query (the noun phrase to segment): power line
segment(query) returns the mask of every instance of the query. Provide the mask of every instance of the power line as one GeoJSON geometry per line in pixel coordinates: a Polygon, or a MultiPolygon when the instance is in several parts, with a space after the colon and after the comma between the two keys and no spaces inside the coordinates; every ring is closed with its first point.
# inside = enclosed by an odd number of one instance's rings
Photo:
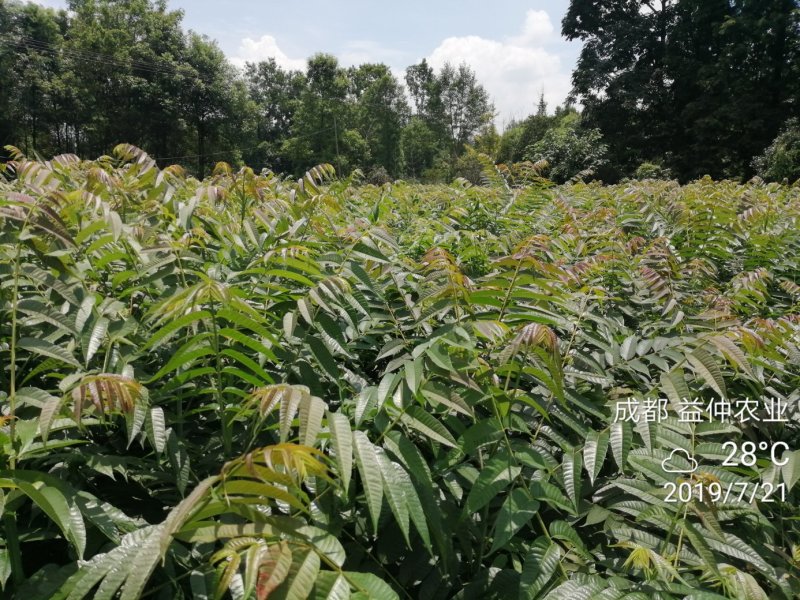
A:
{"type": "Polygon", "coordinates": [[[66,55],[69,57],[89,61],[95,61],[112,66],[124,67],[129,66],[142,70],[171,74],[175,74],[175,69],[154,63],[132,59],[125,61],[110,55],[98,53],[90,50],[85,50],[71,49],[67,47],[50,42],[20,35],[17,44],[19,46],[24,46],[43,51],[66,55]]]}
{"type": "MultiPolygon", "coordinates": [[[[21,35],[14,37],[8,35],[0,38],[0,43],[13,48],[24,49],[30,49],[40,52],[48,53],[55,56],[62,56],[80,61],[118,68],[129,68],[147,72],[153,74],[158,74],[175,76],[181,74],[179,69],[171,65],[160,65],[152,62],[132,59],[122,60],[113,56],[92,51],[71,49],[54,43],[21,35]]],[[[211,80],[208,74],[200,73],[190,63],[182,62],[177,66],[184,66],[195,70],[195,76],[208,84],[211,80]]]]}
{"type": "Polygon", "coordinates": [[[137,61],[123,62],[111,56],[84,51],[72,50],[63,47],[59,47],[51,43],[21,36],[18,40],[7,37],[3,42],[10,46],[25,49],[30,49],[59,56],[64,56],[88,62],[93,62],[115,67],[131,67],[146,71],[164,73],[174,74],[174,71],[158,67],[152,64],[147,64],[137,61]]]}
{"type": "MultiPolygon", "coordinates": [[[[38,52],[48,53],[57,56],[63,56],[80,61],[119,68],[127,68],[136,69],[154,74],[173,75],[179,75],[180,71],[174,65],[160,65],[152,62],[132,59],[122,60],[113,56],[88,50],[69,49],[65,46],[19,34],[15,36],[8,34],[4,36],[0,35],[0,45],[4,44],[9,47],[20,49],[32,49],[38,52]]],[[[236,151],[243,152],[258,149],[259,145],[243,148],[236,148],[216,152],[168,157],[150,157],[154,160],[168,161],[210,157],[229,154],[236,151]]],[[[288,136],[293,139],[302,139],[315,136],[331,130],[335,131],[336,154],[339,159],[339,137],[335,114],[334,125],[300,136],[288,136]]],[[[184,66],[195,69],[195,75],[201,80],[207,83],[211,80],[207,74],[199,73],[190,63],[182,62],[176,66],[184,66]]],[[[363,104],[368,107],[386,107],[383,103],[376,100],[363,104]]]]}

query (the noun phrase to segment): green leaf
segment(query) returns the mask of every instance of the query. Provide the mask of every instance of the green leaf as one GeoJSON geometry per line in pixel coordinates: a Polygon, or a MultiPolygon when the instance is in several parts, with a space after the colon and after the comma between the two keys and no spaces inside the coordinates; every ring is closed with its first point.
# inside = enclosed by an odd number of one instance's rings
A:
{"type": "Polygon", "coordinates": [[[676,410],[681,406],[683,402],[692,399],[691,392],[685,378],[684,370],[680,369],[676,369],[666,373],[662,373],[660,377],[661,387],[672,406],[676,410]]]}
{"type": "Polygon", "coordinates": [[[719,398],[727,398],[727,394],[724,379],[721,371],[713,356],[701,348],[697,348],[686,357],[692,366],[696,374],[704,380],[706,384],[719,394],[719,398]]]}
{"type": "MultiPolygon", "coordinates": [[[[216,478],[210,477],[200,482],[189,495],[174,508],[170,512],[164,522],[156,526],[143,529],[149,532],[146,538],[136,546],[134,560],[126,560],[125,564],[130,565],[129,574],[121,591],[120,600],[138,600],[158,563],[162,560],[174,538],[174,534],[180,529],[201,501],[208,496],[209,490],[216,478]]],[[[123,547],[127,540],[123,539],[123,547]]]]}
{"type": "Polygon", "coordinates": [[[591,430],[587,435],[583,451],[583,455],[584,465],[593,485],[601,470],[606,457],[610,442],[610,437],[607,431],[599,432],[591,430]]]}
{"type": "Polygon", "coordinates": [[[34,471],[14,470],[10,478],[5,478],[7,473],[0,473],[0,488],[17,489],[27,496],[58,526],[65,538],[75,549],[79,557],[83,557],[86,541],[86,533],[84,524],[79,512],[73,503],[71,503],[59,489],[42,481],[42,475],[34,471]]]}
{"type": "Polygon", "coordinates": [[[353,462],[353,435],[351,429],[349,420],[346,415],[339,413],[333,413],[328,411],[328,425],[331,436],[331,440],[338,469],[338,473],[345,491],[349,488],[349,484],[352,472],[353,462]]]}
{"type": "Polygon", "coordinates": [[[270,277],[280,277],[292,280],[302,284],[303,286],[312,287],[315,285],[314,281],[299,273],[282,269],[270,269],[263,272],[263,275],[270,277]]]}
{"type": "Polygon", "coordinates": [[[270,599],[281,600],[307,600],[311,594],[320,569],[320,558],[312,549],[301,549],[292,552],[293,562],[286,580],[274,593],[270,595],[270,599]]]}
{"type": "Polygon", "coordinates": [[[474,420],[474,413],[472,409],[457,391],[452,386],[446,387],[429,382],[426,382],[420,390],[423,396],[428,402],[432,403],[434,408],[438,408],[438,405],[443,405],[474,420]]]}
{"type": "Polygon", "coordinates": [[[442,344],[435,343],[426,349],[424,353],[434,364],[443,369],[450,372],[456,371],[447,352],[443,347],[442,344]]]}
{"type": "Polygon", "coordinates": [[[769,600],[769,597],[765,591],[758,583],[756,579],[751,575],[737,569],[731,578],[742,600],[769,600]]]}
{"type": "Polygon", "coordinates": [[[393,339],[386,343],[376,357],[376,361],[392,356],[404,350],[406,342],[402,339],[393,339]]]}
{"type": "Polygon", "coordinates": [[[507,455],[497,455],[488,461],[480,472],[468,494],[464,509],[468,515],[478,511],[497,497],[507,487],[511,484],[521,471],[521,467],[514,465],[507,455]]]}
{"type": "Polygon", "coordinates": [[[275,342],[275,336],[266,326],[262,316],[250,309],[249,305],[240,302],[233,308],[222,308],[215,313],[217,317],[225,320],[243,330],[248,330],[260,337],[275,342]],[[243,310],[247,309],[247,315],[243,310]]]}
{"type": "Polygon", "coordinates": [[[23,337],[17,341],[18,348],[47,357],[56,359],[75,368],[80,369],[81,365],[72,355],[72,354],[63,348],[42,339],[36,339],[28,337],[23,337]]]}
{"type": "Polygon", "coordinates": [[[534,543],[525,559],[520,579],[520,600],[534,600],[538,597],[555,573],[561,559],[561,548],[556,544],[549,542],[546,538],[540,537],[534,543]]]}
{"type": "Polygon", "coordinates": [[[380,466],[383,483],[384,494],[391,510],[409,548],[411,549],[409,515],[407,501],[405,497],[407,491],[406,486],[411,482],[401,478],[398,471],[403,469],[398,465],[394,464],[391,460],[387,458],[382,449],[376,447],[376,454],[380,466]]]}
{"type": "Polygon", "coordinates": [[[270,360],[275,360],[274,352],[263,343],[251,335],[247,335],[235,329],[225,327],[218,330],[219,335],[225,338],[238,343],[244,346],[255,354],[260,354],[270,360]]]}
{"type": "Polygon", "coordinates": [[[554,507],[569,513],[574,514],[575,508],[569,499],[562,493],[558,487],[547,481],[543,480],[533,480],[530,487],[533,497],[554,507]]]}
{"type": "Polygon", "coordinates": [[[12,564],[11,553],[6,549],[4,540],[0,537],[0,590],[4,590],[8,580],[12,573],[12,564]]]}
{"type": "Polygon", "coordinates": [[[399,600],[398,594],[385,582],[376,576],[370,573],[348,572],[346,571],[341,574],[350,582],[353,589],[366,595],[365,597],[371,600],[399,600]]]}
{"type": "Polygon", "coordinates": [[[279,404],[280,442],[287,442],[292,425],[300,404],[303,399],[307,399],[310,395],[308,389],[303,386],[291,386],[286,389],[286,393],[282,396],[279,404]]]}
{"type": "Polygon", "coordinates": [[[340,370],[333,356],[324,344],[317,338],[312,337],[308,339],[308,345],[314,357],[325,373],[334,380],[338,382],[341,376],[340,370]]]}
{"type": "Polygon", "coordinates": [[[632,430],[628,422],[613,422],[610,426],[610,442],[614,458],[621,472],[624,472],[628,454],[631,448],[632,442],[632,430]]]}
{"type": "Polygon", "coordinates": [[[87,366],[100,347],[107,333],[109,324],[109,320],[104,317],[99,317],[95,323],[88,340],[85,352],[86,362],[87,366]]]}
{"type": "Polygon", "coordinates": [[[703,535],[697,532],[700,537],[705,540],[710,548],[731,557],[741,560],[754,566],[766,576],[775,580],[776,574],[774,567],[767,562],[755,549],[736,536],[730,533],[726,533],[726,540],[723,542],[715,539],[710,535],[703,535]]]}
{"type": "Polygon", "coordinates": [[[381,510],[383,495],[383,480],[380,465],[374,447],[364,432],[360,431],[354,431],[353,436],[356,463],[360,474],[369,511],[372,518],[373,528],[376,532],[381,510]]]}
{"type": "Polygon", "coordinates": [[[346,553],[344,548],[337,538],[327,531],[321,528],[310,525],[305,525],[294,530],[291,525],[286,529],[308,540],[314,547],[317,553],[331,564],[340,569],[346,560],[346,553]]]}
{"type": "Polygon", "coordinates": [[[492,546],[489,554],[496,552],[505,546],[511,538],[515,536],[520,529],[526,525],[539,509],[539,502],[531,498],[529,491],[523,488],[514,488],[507,497],[500,510],[495,521],[492,546]]]}
{"type": "Polygon", "coordinates": [[[82,332],[85,326],[88,322],[93,313],[93,309],[97,301],[95,295],[88,295],[81,303],[76,316],[76,327],[77,331],[82,332]]]}
{"type": "Polygon", "coordinates": [[[276,536],[280,533],[279,529],[268,523],[246,523],[248,524],[224,525],[213,525],[186,527],[175,533],[175,538],[188,543],[206,543],[225,540],[235,538],[253,536],[276,536]]]}
{"type": "Polygon", "coordinates": [[[745,354],[736,344],[733,340],[723,335],[716,335],[708,338],[710,342],[734,364],[751,377],[756,377],[745,354]]]}
{"type": "Polygon", "coordinates": [[[564,453],[562,461],[562,470],[565,489],[577,512],[581,494],[581,481],[582,465],[581,454],[576,450],[572,450],[564,453]]]}
{"type": "Polygon", "coordinates": [[[340,574],[328,571],[320,571],[316,580],[312,594],[310,597],[315,600],[346,600],[350,598],[350,586],[344,576],[340,574]]]}
{"type": "Polygon", "coordinates": [[[72,320],[60,312],[43,303],[34,300],[27,299],[19,301],[16,308],[21,312],[38,321],[43,321],[72,336],[76,336],[78,332],[72,320]]]}
{"type": "Polygon", "coordinates": [[[158,454],[162,454],[166,446],[167,434],[165,424],[164,410],[160,407],[152,407],[150,413],[146,428],[148,438],[151,444],[158,454]]]}
{"type": "Polygon", "coordinates": [[[592,558],[576,530],[568,523],[562,520],[557,520],[550,523],[549,528],[550,534],[553,539],[557,539],[569,542],[573,550],[577,552],[583,558],[589,560],[592,558]]]}
{"type": "Polygon", "coordinates": [[[135,402],[133,413],[126,413],[125,417],[128,435],[127,436],[127,447],[129,447],[144,425],[147,417],[147,407],[145,402],[135,402]]]}
{"type": "Polygon", "coordinates": [[[325,414],[327,407],[326,403],[319,398],[311,395],[305,395],[301,401],[299,406],[300,444],[312,447],[316,444],[317,438],[322,426],[322,420],[325,414]]]}
{"type": "Polygon", "coordinates": [[[633,335],[625,339],[620,348],[620,355],[622,359],[626,361],[630,361],[634,357],[636,353],[636,349],[638,342],[637,336],[633,335]]]}
{"type": "Polygon", "coordinates": [[[426,515],[416,489],[415,489],[410,475],[399,465],[395,464],[395,470],[401,487],[408,512],[411,520],[414,524],[423,542],[428,550],[432,554],[430,535],[427,523],[426,515]]]}
{"type": "Polygon", "coordinates": [[[416,394],[420,387],[423,377],[423,369],[421,357],[418,357],[412,361],[406,361],[404,364],[404,371],[406,383],[413,394],[416,394]]]}
{"type": "Polygon", "coordinates": [[[781,474],[784,482],[785,482],[787,491],[791,491],[800,479],[800,449],[792,452],[786,450],[780,459],[782,462],[786,460],[786,464],[781,466],[781,474]]]}
{"type": "Polygon", "coordinates": [[[694,526],[688,519],[684,519],[682,523],[682,528],[693,547],[697,552],[703,561],[706,567],[719,578],[720,574],[717,561],[705,537],[700,534],[694,526]]]}
{"type": "Polygon", "coordinates": [[[374,248],[362,242],[358,242],[352,247],[353,253],[357,256],[359,256],[382,263],[388,263],[389,259],[385,256],[376,248],[374,248]]]}
{"type": "Polygon", "coordinates": [[[169,322],[161,328],[154,332],[147,340],[144,346],[145,349],[154,349],[160,346],[166,338],[175,332],[186,327],[191,324],[204,319],[208,319],[212,318],[212,314],[206,310],[201,310],[192,312],[177,318],[169,322]]]}
{"type": "Polygon", "coordinates": [[[42,437],[43,441],[47,441],[51,426],[59,411],[63,402],[62,398],[51,396],[42,408],[38,422],[39,432],[42,437]]]}
{"type": "Polygon", "coordinates": [[[405,412],[401,414],[400,420],[405,424],[425,437],[437,442],[453,448],[458,445],[448,430],[432,415],[417,405],[411,405],[405,412]]]}
{"type": "Polygon", "coordinates": [[[201,347],[194,347],[197,343],[205,340],[194,338],[181,348],[170,359],[156,374],[147,381],[147,383],[152,383],[157,381],[166,375],[180,368],[187,368],[192,365],[199,359],[208,356],[214,355],[215,353],[212,347],[204,343],[201,347]]]}

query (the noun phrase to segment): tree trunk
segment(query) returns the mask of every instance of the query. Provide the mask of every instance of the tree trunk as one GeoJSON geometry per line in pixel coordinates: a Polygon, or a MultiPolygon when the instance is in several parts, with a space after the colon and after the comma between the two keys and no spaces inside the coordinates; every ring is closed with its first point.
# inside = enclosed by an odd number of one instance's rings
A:
{"type": "Polygon", "coordinates": [[[205,154],[206,133],[204,122],[198,122],[197,126],[198,142],[198,178],[202,181],[204,178],[205,154]]]}

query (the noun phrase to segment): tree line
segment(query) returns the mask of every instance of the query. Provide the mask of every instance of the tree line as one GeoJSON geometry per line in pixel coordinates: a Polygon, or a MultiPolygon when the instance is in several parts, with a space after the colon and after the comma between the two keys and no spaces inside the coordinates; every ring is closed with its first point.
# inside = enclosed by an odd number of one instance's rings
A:
{"type": "Polygon", "coordinates": [[[0,1],[0,143],[45,156],[67,152],[89,157],[105,154],[117,143],[130,142],[145,149],[162,164],[180,163],[202,178],[218,160],[297,175],[318,163],[329,162],[345,175],[357,167],[373,182],[402,177],[429,181],[479,177],[478,152],[502,164],[546,161],[551,179],[562,182],[573,177],[598,177],[610,182],[628,176],[745,178],[757,173],[775,179],[800,177],[800,17],[796,0],[720,0],[572,1],[561,26],[565,37],[583,41],[570,97],[551,114],[541,97],[534,113],[497,132],[491,98],[468,65],[446,65],[436,72],[425,60],[408,68],[400,81],[384,63],[342,67],[334,56],[316,53],[302,70],[284,69],[272,59],[235,68],[212,39],[182,27],[182,11],[169,9],[166,0],[69,0],[66,12],[11,0],[0,1]]]}
{"type": "Polygon", "coordinates": [[[491,127],[494,109],[486,91],[468,65],[446,65],[436,73],[425,61],[410,67],[406,78],[409,92],[385,64],[364,64],[345,69],[334,56],[319,53],[308,60],[305,71],[285,70],[272,59],[235,68],[213,40],[182,28],[182,11],[170,10],[165,0],[69,0],[67,12],[34,5],[0,0],[0,101],[0,141],[43,156],[68,152],[86,156],[105,155],[115,144],[125,141],[140,146],[163,163],[181,162],[202,177],[215,162],[222,160],[296,174],[326,161],[345,174],[356,168],[388,177],[448,176],[453,163],[480,131],[491,127]]]}

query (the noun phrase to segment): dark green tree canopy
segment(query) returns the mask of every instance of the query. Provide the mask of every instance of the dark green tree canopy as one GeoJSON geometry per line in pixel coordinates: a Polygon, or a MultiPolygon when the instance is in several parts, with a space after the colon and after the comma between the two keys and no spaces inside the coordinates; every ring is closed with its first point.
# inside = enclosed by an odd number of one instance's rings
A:
{"type": "Polygon", "coordinates": [[[167,0],[69,0],[68,10],[55,10],[15,0],[1,0],[0,11],[0,147],[9,144],[43,156],[72,152],[86,158],[106,154],[118,143],[130,142],[146,150],[162,166],[177,161],[202,176],[220,160],[299,176],[318,163],[332,163],[344,175],[357,168],[367,173],[382,167],[388,177],[453,178],[455,164],[469,146],[480,147],[494,159],[507,164],[519,162],[577,107],[582,111],[579,130],[598,130],[609,150],[603,180],[632,176],[643,163],[657,164],[683,181],[708,175],[746,179],[755,173],[753,158],[762,155],[790,119],[800,117],[800,9],[797,0],[572,0],[561,25],[565,37],[583,44],[573,78],[572,98],[550,115],[542,95],[533,113],[516,121],[497,139],[490,133],[495,108],[470,66],[446,64],[436,70],[425,60],[408,67],[401,82],[385,64],[342,65],[332,55],[313,55],[302,72],[283,69],[274,59],[235,68],[212,39],[184,29],[182,11],[170,9],[167,0]]]}
{"type": "Polygon", "coordinates": [[[613,161],[621,174],[629,173],[644,159],[664,163],[685,179],[708,174],[717,177],[746,177],[751,174],[750,161],[772,140],[784,122],[798,110],[798,71],[800,43],[798,5],[794,0],[759,1],[735,0],[665,0],[596,2],[588,0],[573,0],[561,26],[567,39],[581,39],[584,43],[573,77],[573,93],[584,105],[586,125],[598,127],[608,139],[613,161]]]}
{"type": "Polygon", "coordinates": [[[250,98],[254,104],[256,128],[254,132],[259,145],[246,157],[249,165],[271,166],[275,171],[287,171],[291,169],[291,164],[280,152],[281,144],[290,134],[295,115],[300,103],[300,98],[306,84],[305,75],[298,71],[287,71],[280,67],[273,58],[259,63],[248,63],[245,68],[245,80],[250,98]]]}

